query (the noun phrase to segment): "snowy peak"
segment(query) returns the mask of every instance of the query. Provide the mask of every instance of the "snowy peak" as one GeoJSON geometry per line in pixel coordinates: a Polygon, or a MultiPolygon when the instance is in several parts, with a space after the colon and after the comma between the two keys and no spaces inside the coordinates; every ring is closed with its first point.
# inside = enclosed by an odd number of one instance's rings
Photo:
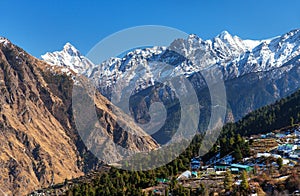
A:
{"type": "Polygon", "coordinates": [[[1,42],[5,40],[8,40],[4,37],[0,36],[0,42],[1,42]]]}
{"type": "Polygon", "coordinates": [[[63,48],[63,51],[67,53],[71,56],[78,56],[80,57],[81,55],[79,51],[72,45],[68,42],[67,42],[63,48]]]}
{"type": "MultiPolygon", "coordinates": [[[[228,74],[235,73],[230,77],[238,77],[245,74],[252,72],[261,72],[268,71],[285,66],[292,66],[292,64],[299,61],[300,57],[300,30],[294,30],[281,36],[265,40],[259,41],[259,44],[246,54],[242,54],[240,57],[235,59],[227,65],[225,66],[228,74]]],[[[253,41],[248,41],[248,44],[253,44],[253,41]]]]}
{"type": "Polygon", "coordinates": [[[217,35],[215,39],[217,38],[221,40],[225,43],[230,46],[234,46],[235,48],[239,48],[245,51],[250,51],[259,45],[264,41],[270,41],[268,40],[252,40],[248,39],[244,40],[239,37],[235,35],[234,36],[232,35],[227,31],[223,31],[223,32],[218,35],[217,35]]]}
{"type": "Polygon", "coordinates": [[[47,53],[41,57],[46,61],[55,65],[67,67],[94,80],[97,85],[104,88],[108,91],[119,80],[129,81],[133,78],[138,76],[141,77],[138,86],[144,88],[152,85],[156,75],[161,75],[166,74],[166,77],[173,76],[189,76],[196,72],[206,69],[214,68],[221,69],[227,79],[241,76],[253,72],[257,72],[268,71],[272,69],[281,67],[290,62],[300,59],[300,30],[297,29],[278,37],[265,40],[244,40],[237,36],[231,34],[227,31],[224,31],[212,39],[204,40],[194,34],[190,34],[186,39],[176,39],[167,47],[156,46],[147,48],[136,49],[128,52],[121,58],[112,57],[98,65],[92,64],[88,59],[81,55],[77,49],[69,43],[64,46],[62,51],[58,51],[51,53],[47,53]],[[163,63],[174,66],[172,73],[163,73],[161,69],[163,63]],[[142,70],[146,70],[145,74],[142,70]]]}
{"type": "Polygon", "coordinates": [[[214,47],[220,47],[224,49],[222,50],[228,50],[228,48],[231,52],[238,53],[242,53],[252,49],[252,46],[246,45],[241,38],[235,35],[233,36],[227,31],[223,31],[212,40],[215,44],[216,46],[214,47]]]}
{"type": "Polygon", "coordinates": [[[227,30],[223,31],[215,37],[222,39],[223,40],[227,40],[232,39],[232,38],[231,34],[227,31],[225,31],[227,30]]]}
{"type": "Polygon", "coordinates": [[[0,36],[0,44],[2,44],[6,45],[10,43],[11,43],[7,38],[3,37],[0,36]]]}
{"type": "Polygon", "coordinates": [[[200,37],[195,34],[190,34],[187,39],[190,40],[194,40],[201,41],[202,39],[200,37]]]}
{"type": "Polygon", "coordinates": [[[47,62],[53,65],[65,67],[71,69],[76,73],[90,75],[90,74],[92,70],[95,66],[92,62],[82,55],[81,54],[74,46],[67,42],[64,46],[62,51],[48,52],[40,57],[47,62]]]}

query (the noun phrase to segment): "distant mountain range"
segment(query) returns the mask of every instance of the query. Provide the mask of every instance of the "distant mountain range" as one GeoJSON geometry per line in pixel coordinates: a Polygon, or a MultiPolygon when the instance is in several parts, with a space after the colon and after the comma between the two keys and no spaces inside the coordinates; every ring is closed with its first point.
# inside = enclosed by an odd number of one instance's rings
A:
{"type": "Polygon", "coordinates": [[[94,79],[101,89],[113,86],[115,81],[122,79],[128,80],[132,78],[135,73],[142,77],[137,86],[143,89],[154,84],[155,80],[154,76],[161,75],[175,76],[184,75],[188,77],[199,71],[216,68],[221,70],[224,74],[224,80],[236,78],[251,73],[263,72],[290,65],[298,61],[298,57],[300,53],[300,30],[298,29],[277,37],[265,40],[243,40],[239,37],[230,35],[226,30],[211,40],[203,40],[196,35],[192,34],[186,39],[177,39],[167,47],[163,46],[156,46],[151,48],[137,49],[127,53],[123,58],[112,57],[99,65],[94,65],[73,46],[69,42],[65,45],[63,50],[59,52],[47,53],[41,58],[52,64],[69,67],[77,73],[83,74],[90,78],[94,79]],[[171,73],[156,73],[160,65],[156,62],[164,62],[177,68],[171,73]],[[138,65],[142,65],[147,71],[147,73],[140,73],[136,69],[138,65]]]}
{"type": "MultiPolygon", "coordinates": [[[[80,137],[74,121],[74,114],[72,108],[72,90],[74,83],[73,77],[79,73],[92,80],[99,90],[94,97],[97,116],[102,126],[106,128],[103,134],[112,141],[125,148],[138,152],[155,150],[170,140],[177,128],[180,120],[180,102],[171,89],[155,81],[156,76],[163,76],[169,78],[176,76],[184,76],[191,82],[197,94],[201,108],[201,115],[199,121],[199,131],[205,131],[211,114],[211,107],[221,107],[217,105],[211,105],[209,91],[202,75],[217,70],[223,74],[227,95],[227,109],[226,121],[237,121],[253,110],[269,104],[294,92],[300,87],[300,30],[294,30],[281,36],[271,39],[258,41],[252,40],[243,40],[225,31],[211,40],[203,40],[195,35],[191,35],[184,39],[177,39],[168,46],[158,46],[130,51],[121,58],[113,57],[98,65],[94,64],[69,43],[64,46],[63,50],[43,55],[41,60],[28,54],[5,38],[0,38],[0,89],[1,93],[0,104],[0,184],[1,192],[18,195],[56,183],[63,182],[65,178],[75,178],[101,166],[102,162],[90,153],[80,137]],[[122,81],[123,88],[129,85],[130,80],[137,76],[135,91],[130,100],[130,109],[135,121],[142,123],[149,122],[149,108],[152,103],[159,101],[166,105],[167,115],[166,124],[157,132],[150,136],[146,134],[125,115],[117,116],[114,113],[116,107],[110,101],[112,93],[117,82],[122,81]],[[128,124],[128,128],[137,134],[131,134],[120,126],[120,121],[128,124]],[[160,68],[163,63],[174,67],[172,73],[160,68]]],[[[106,157],[113,159],[121,155],[115,152],[110,145],[102,151],[109,152],[106,157]]],[[[97,136],[94,141],[103,141],[103,137],[97,136]]]]}
{"type": "MultiPolygon", "coordinates": [[[[127,87],[135,76],[139,77],[135,82],[135,89],[136,97],[144,97],[135,100],[130,109],[137,122],[145,122],[149,117],[148,110],[151,103],[159,101],[172,106],[171,113],[178,113],[178,108],[174,93],[170,89],[157,85],[155,79],[159,76],[170,78],[176,76],[185,76],[191,81],[198,95],[202,113],[199,124],[200,131],[205,131],[211,108],[207,85],[201,74],[209,73],[209,71],[219,71],[223,74],[227,95],[227,111],[226,121],[237,121],[250,112],[258,108],[271,103],[296,91],[300,86],[300,28],[277,37],[264,40],[243,40],[237,36],[233,36],[225,31],[210,40],[204,40],[193,34],[184,39],[176,39],[168,46],[158,46],[130,51],[123,58],[112,57],[98,65],[93,64],[74,47],[68,43],[61,52],[47,53],[41,57],[47,62],[70,68],[76,72],[83,74],[92,80],[103,95],[110,99],[115,86],[118,81],[122,81],[121,87],[127,87]],[[162,63],[174,66],[173,71],[161,69],[162,63]]],[[[166,130],[162,130],[161,134],[153,135],[156,140],[164,144],[170,138],[163,134],[166,130]],[[160,141],[162,137],[167,139],[160,141]]],[[[172,122],[173,117],[170,113],[169,118],[172,122]]],[[[168,131],[176,127],[167,127],[168,131]]]]}

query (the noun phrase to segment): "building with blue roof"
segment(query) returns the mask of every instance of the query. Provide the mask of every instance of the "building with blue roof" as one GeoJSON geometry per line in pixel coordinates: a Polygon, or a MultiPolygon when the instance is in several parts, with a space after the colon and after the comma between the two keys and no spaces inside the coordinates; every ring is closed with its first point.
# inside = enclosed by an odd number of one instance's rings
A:
{"type": "Polygon", "coordinates": [[[199,170],[201,165],[200,160],[199,158],[193,158],[191,161],[191,168],[194,172],[195,171],[199,170]]]}

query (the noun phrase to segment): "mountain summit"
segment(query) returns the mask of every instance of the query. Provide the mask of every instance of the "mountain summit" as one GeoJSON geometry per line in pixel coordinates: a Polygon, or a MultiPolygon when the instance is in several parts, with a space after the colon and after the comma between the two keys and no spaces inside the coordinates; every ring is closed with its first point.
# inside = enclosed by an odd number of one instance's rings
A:
{"type": "Polygon", "coordinates": [[[41,57],[48,63],[69,67],[77,73],[83,74],[92,79],[104,95],[106,96],[117,81],[126,81],[124,85],[128,84],[130,78],[134,78],[135,75],[139,75],[140,79],[136,85],[138,90],[144,89],[154,84],[155,76],[160,75],[164,75],[167,77],[179,76],[183,75],[188,77],[205,69],[218,69],[224,73],[225,80],[235,78],[249,73],[261,71],[267,71],[273,68],[281,66],[293,57],[298,55],[299,41],[296,36],[298,31],[296,30],[282,36],[266,40],[243,40],[237,36],[233,36],[229,32],[224,31],[215,37],[209,40],[204,40],[193,34],[189,35],[186,39],[177,39],[172,42],[170,46],[164,47],[157,46],[150,48],[137,49],[129,52],[122,58],[112,57],[98,65],[94,65],[75,48],[71,44],[67,43],[62,51],[59,52],[47,53],[41,57]],[[163,62],[176,67],[172,72],[163,73],[159,71],[161,66],[158,62],[163,62]],[[148,72],[141,72],[135,69],[141,65],[148,72]]]}
{"type": "Polygon", "coordinates": [[[94,67],[94,64],[80,53],[74,46],[67,42],[64,46],[62,51],[56,51],[52,53],[45,53],[47,54],[41,56],[45,61],[53,65],[58,66],[66,67],[72,69],[75,73],[88,74],[90,70],[94,67]]]}
{"type": "MultiPolygon", "coordinates": [[[[299,78],[298,68],[300,56],[300,36],[299,29],[296,29],[277,37],[264,40],[244,40],[226,31],[224,31],[212,39],[204,40],[193,34],[189,35],[186,39],[176,39],[168,46],[161,47],[157,46],[149,48],[137,49],[129,52],[122,58],[112,57],[98,65],[94,65],[93,69],[78,69],[76,73],[82,73],[92,80],[103,95],[109,98],[111,93],[118,81],[122,81],[119,87],[127,87],[132,79],[138,77],[135,86],[136,93],[155,85],[155,79],[158,75],[167,78],[171,78],[175,76],[184,76],[190,79],[194,84],[198,91],[206,86],[204,79],[197,78],[196,73],[203,73],[212,70],[218,70],[223,73],[223,78],[226,84],[233,85],[226,88],[234,90],[235,96],[232,97],[230,111],[235,111],[235,120],[239,119],[252,110],[276,100],[294,92],[299,86],[298,78],[299,78]],[[173,71],[161,69],[161,63],[165,63],[174,67],[173,71]],[[253,89],[250,84],[262,85],[259,88],[253,89]],[[242,99],[237,103],[235,97],[244,97],[247,102],[242,99]],[[240,91],[247,88],[248,92],[240,91]],[[264,95],[259,97],[262,91],[264,95]]],[[[48,52],[48,58],[42,58],[48,62],[55,62],[60,60],[57,55],[52,55],[48,52]]],[[[230,98],[233,92],[227,92],[227,94],[230,98]]],[[[69,61],[64,63],[69,66],[69,61]]],[[[86,67],[82,65],[78,67],[86,67]]]]}

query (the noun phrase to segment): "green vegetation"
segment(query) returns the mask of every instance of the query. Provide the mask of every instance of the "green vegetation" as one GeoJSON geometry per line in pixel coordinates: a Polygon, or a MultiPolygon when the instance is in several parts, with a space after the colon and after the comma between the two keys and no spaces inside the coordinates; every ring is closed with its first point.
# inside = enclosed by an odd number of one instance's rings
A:
{"type": "MultiPolygon", "coordinates": [[[[208,189],[203,185],[196,190],[192,190],[177,183],[175,176],[189,168],[190,159],[197,155],[203,136],[199,134],[194,139],[190,145],[180,156],[170,163],[157,169],[144,172],[135,172],[113,169],[113,168],[107,173],[101,175],[90,183],[80,184],[66,193],[69,195],[149,195],[148,194],[141,190],[158,184],[156,178],[165,178],[170,179],[166,192],[175,195],[197,195],[206,194],[208,189]]],[[[264,107],[247,115],[244,119],[236,123],[230,123],[224,126],[221,134],[217,142],[207,155],[203,157],[204,162],[213,156],[220,150],[221,157],[229,153],[233,154],[234,158],[238,161],[244,157],[249,155],[249,143],[244,140],[242,136],[262,133],[299,123],[300,119],[300,90],[296,93],[269,106],[264,107]]],[[[233,178],[230,172],[227,172],[224,180],[224,188],[228,191],[233,191],[233,193],[245,194],[249,193],[248,173],[243,172],[241,176],[241,184],[238,188],[232,189],[233,178]]],[[[297,189],[299,184],[299,175],[295,174],[288,178],[284,187],[291,191],[297,189]]],[[[282,160],[277,160],[278,165],[282,168],[282,160]]],[[[148,193],[153,196],[153,190],[148,193]]]]}
{"type": "Polygon", "coordinates": [[[224,187],[226,191],[231,191],[232,189],[234,180],[232,175],[230,171],[228,170],[225,175],[224,182],[224,187]]]}
{"type": "Polygon", "coordinates": [[[67,192],[68,195],[141,195],[145,194],[142,189],[156,185],[159,183],[156,179],[167,178],[165,179],[170,179],[169,185],[170,187],[168,191],[176,195],[192,195],[191,191],[186,189],[182,186],[178,185],[176,179],[171,176],[175,176],[179,173],[189,169],[190,160],[193,156],[197,154],[201,143],[202,137],[201,135],[197,135],[194,139],[191,144],[186,151],[173,161],[170,163],[157,169],[144,172],[145,171],[129,171],[121,170],[113,168],[107,173],[103,174],[97,178],[92,180],[92,182],[87,184],[81,184],[72,189],[67,192]]]}
{"type": "Polygon", "coordinates": [[[244,193],[246,195],[249,191],[249,187],[250,189],[248,181],[248,176],[246,171],[243,171],[241,177],[242,182],[241,183],[240,190],[241,188],[241,193],[244,193]]]}
{"type": "Polygon", "coordinates": [[[276,161],[279,167],[279,169],[281,169],[283,165],[283,159],[282,158],[278,158],[277,161],[276,161]]]}
{"type": "Polygon", "coordinates": [[[259,109],[249,114],[239,122],[235,124],[235,130],[239,133],[245,135],[252,135],[256,134],[265,133],[271,130],[274,130],[289,126],[293,126],[300,123],[300,91],[297,92],[286,98],[282,99],[271,105],[266,106],[259,109]]]}

